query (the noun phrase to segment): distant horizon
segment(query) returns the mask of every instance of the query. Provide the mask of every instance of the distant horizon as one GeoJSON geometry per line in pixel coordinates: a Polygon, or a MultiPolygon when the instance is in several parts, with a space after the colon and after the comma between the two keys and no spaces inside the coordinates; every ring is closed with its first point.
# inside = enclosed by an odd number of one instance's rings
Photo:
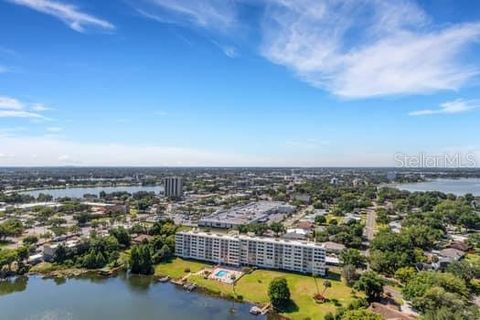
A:
{"type": "Polygon", "coordinates": [[[51,169],[60,168],[134,168],[154,168],[163,169],[161,168],[170,169],[382,169],[396,171],[420,171],[424,170],[443,171],[461,171],[480,170],[480,167],[407,167],[400,167],[378,166],[374,167],[368,166],[144,166],[140,165],[130,166],[125,166],[121,165],[115,166],[107,166],[87,165],[83,166],[67,165],[37,166],[14,166],[0,165],[0,169],[11,169],[20,168],[18,169],[41,168],[51,169]]]}

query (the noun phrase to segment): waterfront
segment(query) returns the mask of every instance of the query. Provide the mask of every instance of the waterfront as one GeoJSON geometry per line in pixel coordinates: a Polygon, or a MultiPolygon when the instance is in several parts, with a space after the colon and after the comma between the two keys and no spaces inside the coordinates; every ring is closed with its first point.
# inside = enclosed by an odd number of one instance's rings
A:
{"type": "Polygon", "coordinates": [[[477,196],[480,196],[480,179],[476,178],[464,178],[460,179],[436,179],[423,182],[414,183],[398,184],[394,186],[402,190],[406,190],[412,192],[421,191],[439,191],[445,193],[451,193],[457,195],[463,195],[467,193],[470,193],[477,196]]]}
{"type": "Polygon", "coordinates": [[[61,188],[41,189],[21,192],[24,194],[27,194],[36,197],[41,193],[45,194],[49,194],[55,198],[63,197],[82,198],[86,194],[91,194],[98,195],[102,191],[107,193],[118,192],[127,192],[132,194],[141,191],[154,192],[157,194],[163,190],[163,186],[145,186],[136,185],[132,186],[116,186],[94,187],[83,187],[61,188]]]}
{"type": "Polygon", "coordinates": [[[229,320],[266,319],[260,316],[256,317],[249,314],[250,305],[237,303],[231,301],[194,292],[190,293],[169,283],[160,283],[152,281],[151,277],[141,276],[128,276],[124,274],[114,278],[103,278],[95,277],[68,279],[43,279],[39,277],[20,277],[6,281],[0,282],[0,310],[2,310],[2,319],[17,320],[93,320],[116,319],[121,320],[140,319],[144,320],[157,319],[168,320],[172,319],[185,320],[193,319],[204,320],[229,320]],[[231,311],[234,306],[234,312],[231,311]]]}

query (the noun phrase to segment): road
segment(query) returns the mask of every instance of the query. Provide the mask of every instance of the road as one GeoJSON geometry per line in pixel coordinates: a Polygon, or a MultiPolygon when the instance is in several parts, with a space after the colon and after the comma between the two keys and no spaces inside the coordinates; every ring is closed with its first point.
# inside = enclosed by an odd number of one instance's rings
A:
{"type": "Polygon", "coordinates": [[[365,235],[369,242],[373,240],[375,232],[376,214],[376,206],[375,204],[374,208],[369,208],[367,212],[367,216],[365,228],[365,235]]]}
{"type": "Polygon", "coordinates": [[[288,228],[292,226],[295,222],[301,219],[306,215],[313,210],[313,206],[309,206],[302,209],[297,213],[286,219],[283,223],[286,228],[288,228]]]}

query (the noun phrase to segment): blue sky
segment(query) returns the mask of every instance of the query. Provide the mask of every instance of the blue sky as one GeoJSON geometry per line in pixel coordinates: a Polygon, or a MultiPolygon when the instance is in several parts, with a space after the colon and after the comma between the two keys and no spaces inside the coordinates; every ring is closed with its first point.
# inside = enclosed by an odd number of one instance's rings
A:
{"type": "Polygon", "coordinates": [[[64,165],[277,166],[393,166],[395,153],[415,154],[472,153],[480,160],[480,89],[479,84],[480,52],[480,2],[466,0],[392,1],[370,0],[347,1],[317,0],[120,0],[110,1],[76,0],[0,0],[0,165],[64,165]]]}

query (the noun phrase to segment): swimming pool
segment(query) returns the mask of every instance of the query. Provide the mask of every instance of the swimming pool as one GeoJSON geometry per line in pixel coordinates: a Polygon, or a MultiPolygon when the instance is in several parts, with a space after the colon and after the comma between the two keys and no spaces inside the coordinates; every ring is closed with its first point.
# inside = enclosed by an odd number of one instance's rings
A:
{"type": "Polygon", "coordinates": [[[228,271],[224,270],[222,270],[218,271],[215,275],[216,276],[222,278],[228,275],[228,271]]]}
{"type": "Polygon", "coordinates": [[[222,267],[216,267],[212,272],[209,277],[210,279],[223,282],[224,283],[229,283],[229,284],[233,283],[239,279],[240,279],[243,274],[241,271],[234,269],[229,269],[222,267]]]}

